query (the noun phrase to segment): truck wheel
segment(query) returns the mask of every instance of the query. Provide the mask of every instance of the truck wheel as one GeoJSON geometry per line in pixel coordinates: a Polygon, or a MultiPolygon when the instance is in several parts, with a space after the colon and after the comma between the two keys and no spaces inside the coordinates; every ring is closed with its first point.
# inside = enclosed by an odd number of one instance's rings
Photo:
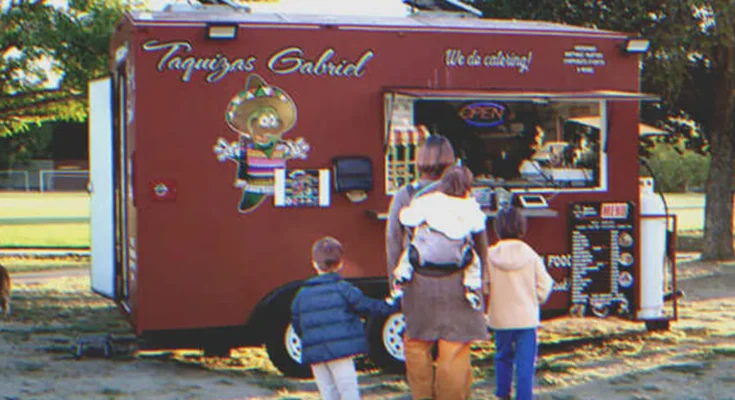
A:
{"type": "Polygon", "coordinates": [[[229,358],[231,355],[231,347],[228,345],[207,344],[203,349],[203,353],[205,357],[210,357],[229,358]]]}
{"type": "Polygon", "coordinates": [[[370,318],[367,325],[369,344],[369,358],[379,367],[386,372],[401,373],[405,372],[405,361],[403,341],[403,337],[405,329],[405,320],[402,313],[398,312],[385,316],[378,316],[370,318]]]}
{"type": "Polygon", "coordinates": [[[312,374],[310,367],[301,364],[301,340],[295,332],[289,319],[273,325],[269,332],[266,342],[266,350],[270,359],[277,368],[286,376],[301,378],[310,378],[312,374]]]}
{"type": "Polygon", "coordinates": [[[650,321],[645,321],[645,324],[647,331],[651,332],[662,331],[666,331],[670,330],[670,321],[668,320],[648,320],[650,321]]]}

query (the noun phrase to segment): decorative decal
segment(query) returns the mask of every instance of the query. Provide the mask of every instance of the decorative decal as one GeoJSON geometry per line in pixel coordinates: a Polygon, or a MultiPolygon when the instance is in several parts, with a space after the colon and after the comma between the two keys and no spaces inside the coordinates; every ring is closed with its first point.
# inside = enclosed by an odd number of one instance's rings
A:
{"type": "MultiPolygon", "coordinates": [[[[195,72],[200,71],[205,72],[205,80],[210,83],[217,83],[229,74],[240,72],[254,72],[259,62],[256,55],[250,54],[235,56],[228,56],[220,53],[201,56],[193,54],[195,50],[193,45],[186,41],[159,42],[158,40],[149,40],[142,45],[143,50],[150,52],[159,52],[160,56],[156,64],[156,68],[159,72],[170,71],[179,71],[181,81],[190,82],[195,72]]],[[[285,75],[297,73],[303,75],[340,78],[360,78],[364,76],[369,62],[376,54],[371,50],[365,50],[357,58],[338,58],[336,50],[332,48],[326,48],[319,55],[309,57],[301,47],[292,46],[278,50],[271,54],[261,67],[266,68],[274,74],[285,75]]]]}
{"type": "Polygon", "coordinates": [[[628,218],[628,203],[603,203],[601,211],[601,217],[608,219],[624,219],[628,218]]]}
{"type": "Polygon", "coordinates": [[[156,196],[159,197],[165,197],[169,192],[169,188],[163,183],[157,183],[159,184],[155,185],[153,189],[156,196]]]}
{"type": "Polygon", "coordinates": [[[115,51],[115,63],[119,65],[121,62],[125,61],[129,53],[129,44],[130,43],[126,42],[124,44],[118,47],[115,51]]]}
{"type": "Polygon", "coordinates": [[[610,310],[610,305],[604,302],[593,302],[591,309],[591,311],[596,317],[601,318],[606,318],[610,315],[611,309],[610,310]]]}
{"type": "Polygon", "coordinates": [[[219,53],[202,57],[187,54],[193,52],[193,45],[185,41],[177,41],[160,43],[156,40],[150,40],[143,44],[143,51],[158,51],[163,52],[157,63],[156,68],[159,72],[167,71],[181,71],[181,80],[188,83],[191,79],[194,71],[206,71],[206,81],[210,83],[217,82],[229,74],[235,72],[249,72],[254,70],[256,57],[251,55],[231,58],[219,53]]]}
{"type": "Polygon", "coordinates": [[[631,234],[627,232],[623,232],[619,235],[618,240],[618,242],[621,247],[630,247],[633,243],[633,239],[631,234]]]}
{"type": "Polygon", "coordinates": [[[330,205],[330,169],[324,169],[308,170],[298,169],[289,171],[282,169],[275,170],[275,190],[274,203],[276,206],[289,207],[325,207],[330,205]]]}
{"type": "Polygon", "coordinates": [[[569,310],[570,316],[573,317],[578,318],[582,318],[585,316],[586,312],[586,305],[582,304],[572,304],[569,310]]]}
{"type": "Polygon", "coordinates": [[[572,254],[561,254],[557,255],[549,254],[542,257],[545,258],[545,266],[549,269],[554,269],[554,268],[558,269],[571,268],[573,264],[572,263],[572,254]]]}
{"type": "Polygon", "coordinates": [[[604,67],[606,64],[604,54],[598,50],[596,46],[590,45],[576,45],[570,50],[566,50],[564,53],[563,64],[572,66],[578,74],[594,74],[597,68],[604,67]]]}
{"type": "Polygon", "coordinates": [[[620,254],[620,256],[619,261],[621,265],[627,267],[631,266],[634,262],[634,259],[631,253],[627,252],[624,252],[620,254]]]}
{"type": "Polygon", "coordinates": [[[628,273],[627,271],[621,273],[618,278],[618,283],[623,287],[627,288],[631,287],[633,283],[633,278],[629,271],[628,273]]]}
{"type": "Polygon", "coordinates": [[[242,197],[238,208],[241,213],[247,213],[254,210],[262,204],[267,197],[274,194],[274,174],[277,169],[285,169],[287,159],[306,159],[310,146],[301,138],[286,140],[281,137],[295,125],[297,118],[296,105],[287,93],[278,87],[268,85],[259,75],[253,74],[248,77],[245,89],[232,98],[225,113],[225,119],[229,127],[238,134],[238,141],[229,142],[223,138],[219,138],[213,149],[220,163],[230,159],[238,164],[235,186],[243,189],[242,197]]]}
{"type": "Polygon", "coordinates": [[[126,60],[125,86],[125,90],[127,91],[125,96],[126,100],[126,109],[127,123],[128,125],[132,124],[135,118],[135,100],[136,96],[135,75],[135,68],[134,63],[130,60],[126,60]]]}
{"type": "Polygon", "coordinates": [[[552,287],[552,291],[567,292],[571,291],[571,286],[569,280],[565,278],[561,281],[556,281],[554,282],[552,287]]]}
{"type": "Polygon", "coordinates": [[[505,52],[501,50],[481,51],[477,49],[464,53],[459,49],[449,49],[445,51],[444,62],[446,66],[451,68],[458,67],[466,67],[471,68],[475,67],[494,68],[505,68],[516,69],[520,74],[529,72],[533,55],[531,50],[525,54],[517,53],[513,51],[505,52]]]}
{"type": "Polygon", "coordinates": [[[276,74],[287,74],[298,72],[304,75],[308,75],[319,76],[326,75],[334,77],[354,77],[359,78],[364,76],[366,64],[373,58],[374,54],[372,51],[365,51],[357,61],[344,60],[333,62],[332,59],[335,54],[335,50],[330,48],[323,51],[319,58],[315,61],[308,60],[304,56],[304,51],[297,47],[289,47],[273,55],[267,63],[268,69],[276,74]]]}
{"type": "Polygon", "coordinates": [[[173,180],[155,180],[149,183],[150,192],[152,195],[152,199],[156,201],[175,201],[177,197],[177,183],[173,180]]]}
{"type": "Polygon", "coordinates": [[[494,127],[502,124],[505,120],[506,109],[503,105],[491,102],[477,102],[465,105],[460,108],[458,114],[468,125],[486,128],[494,127]]]}
{"type": "Polygon", "coordinates": [[[629,313],[630,312],[628,300],[625,298],[621,298],[617,305],[617,311],[618,315],[625,315],[629,313]]]}

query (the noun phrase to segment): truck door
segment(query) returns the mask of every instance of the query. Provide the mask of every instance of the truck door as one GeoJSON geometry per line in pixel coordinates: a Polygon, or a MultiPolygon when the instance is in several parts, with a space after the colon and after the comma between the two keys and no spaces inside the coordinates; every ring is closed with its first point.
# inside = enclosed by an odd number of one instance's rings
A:
{"type": "Polygon", "coordinates": [[[115,251],[116,269],[118,273],[119,283],[118,288],[120,292],[118,298],[126,306],[126,301],[129,297],[130,270],[129,247],[129,223],[128,202],[131,190],[129,186],[131,182],[130,176],[131,172],[130,158],[128,152],[128,137],[127,133],[128,121],[126,74],[124,64],[118,68],[114,89],[114,117],[113,144],[114,152],[112,156],[114,171],[114,195],[115,251]]]}
{"type": "Polygon", "coordinates": [[[91,280],[92,291],[111,299],[117,299],[117,280],[115,256],[115,227],[113,197],[113,129],[112,106],[112,82],[109,77],[89,82],[89,104],[90,110],[89,119],[90,193],[90,209],[91,280]]]}

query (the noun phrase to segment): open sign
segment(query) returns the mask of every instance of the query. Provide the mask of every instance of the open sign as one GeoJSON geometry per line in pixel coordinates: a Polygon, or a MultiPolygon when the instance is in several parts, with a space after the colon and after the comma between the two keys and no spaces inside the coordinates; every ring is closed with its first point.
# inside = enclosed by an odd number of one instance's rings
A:
{"type": "Polygon", "coordinates": [[[491,102],[476,102],[464,106],[459,110],[458,114],[467,124],[478,127],[485,127],[485,128],[498,126],[504,122],[506,109],[503,105],[491,102]]]}

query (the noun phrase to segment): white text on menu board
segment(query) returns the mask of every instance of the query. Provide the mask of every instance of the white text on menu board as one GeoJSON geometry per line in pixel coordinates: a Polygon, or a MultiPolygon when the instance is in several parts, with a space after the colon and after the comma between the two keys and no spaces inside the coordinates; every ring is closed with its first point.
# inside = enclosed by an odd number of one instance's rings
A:
{"type": "Polygon", "coordinates": [[[501,50],[483,51],[476,49],[466,52],[459,49],[447,49],[445,53],[444,61],[446,66],[452,68],[456,67],[505,68],[515,69],[520,73],[524,73],[530,70],[533,54],[531,50],[525,54],[512,51],[506,52],[501,50]]]}
{"type": "MultiPolygon", "coordinates": [[[[255,70],[258,62],[258,56],[252,55],[236,56],[232,57],[221,53],[201,55],[194,54],[194,46],[186,41],[160,42],[156,40],[149,40],[142,45],[143,50],[150,52],[161,52],[156,67],[159,72],[174,71],[178,72],[182,81],[189,82],[196,71],[205,72],[205,80],[210,83],[216,83],[232,72],[250,72],[255,70]]],[[[309,57],[303,49],[294,46],[281,49],[272,54],[265,64],[266,68],[277,75],[297,74],[323,77],[346,78],[362,78],[365,74],[367,65],[374,56],[373,50],[366,50],[359,56],[354,59],[338,58],[335,49],[327,48],[317,55],[309,57]]]]}

